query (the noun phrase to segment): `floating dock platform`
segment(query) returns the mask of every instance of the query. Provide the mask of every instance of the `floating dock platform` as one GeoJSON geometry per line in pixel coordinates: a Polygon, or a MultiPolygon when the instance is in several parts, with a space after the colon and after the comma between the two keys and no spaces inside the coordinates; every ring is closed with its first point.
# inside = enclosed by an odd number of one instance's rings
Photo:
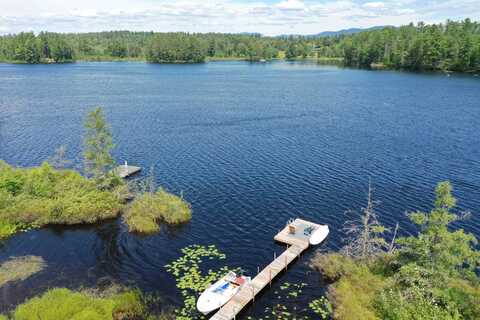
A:
{"type": "Polygon", "coordinates": [[[271,283],[276,276],[284,270],[287,270],[289,264],[302,254],[301,253],[309,247],[309,236],[304,234],[305,229],[313,227],[317,229],[321,225],[300,219],[296,219],[279,232],[274,238],[276,241],[287,244],[287,248],[280,256],[276,257],[273,261],[254,277],[250,283],[241,288],[239,292],[235,295],[210,318],[210,320],[228,320],[235,319],[237,314],[251,301],[255,301],[255,296],[266,286],[271,283]],[[295,228],[295,233],[291,233],[291,227],[295,228]]]}
{"type": "Polygon", "coordinates": [[[137,166],[132,166],[128,165],[127,161],[125,161],[125,164],[119,166],[114,169],[113,168],[113,172],[119,176],[121,178],[126,178],[139,172],[143,169],[142,168],[137,166]]]}

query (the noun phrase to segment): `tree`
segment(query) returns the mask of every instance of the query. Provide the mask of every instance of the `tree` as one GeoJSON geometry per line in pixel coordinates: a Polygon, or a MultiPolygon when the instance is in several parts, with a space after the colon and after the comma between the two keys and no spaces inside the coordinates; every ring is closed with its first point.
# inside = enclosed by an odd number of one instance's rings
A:
{"type": "Polygon", "coordinates": [[[369,183],[367,206],[361,210],[361,213],[355,218],[346,222],[344,228],[347,235],[347,245],[343,248],[343,252],[347,255],[357,258],[368,259],[376,256],[380,253],[385,252],[388,247],[388,245],[384,238],[379,235],[383,234],[387,229],[379,223],[374,207],[376,203],[372,197],[372,189],[369,183]]]}
{"type": "Polygon", "coordinates": [[[96,180],[99,187],[106,187],[110,183],[109,178],[111,170],[113,169],[114,161],[110,153],[114,146],[110,129],[105,119],[103,111],[101,107],[96,107],[93,111],[89,112],[84,125],[86,130],[84,138],[84,167],[86,174],[92,177],[96,180]]]}
{"type": "Polygon", "coordinates": [[[48,161],[54,168],[58,169],[62,169],[66,167],[71,164],[72,161],[67,159],[66,154],[67,147],[65,145],[61,145],[61,146],[55,149],[55,152],[53,156],[48,159],[48,161]]]}
{"type": "Polygon", "coordinates": [[[436,186],[434,208],[428,213],[419,211],[408,214],[411,221],[420,227],[420,231],[417,237],[412,236],[401,238],[397,241],[400,245],[400,260],[404,263],[407,261],[414,261],[418,265],[434,272],[454,276],[459,275],[469,277],[474,276],[476,268],[480,265],[480,253],[474,249],[478,241],[473,234],[466,233],[461,229],[453,231],[449,231],[449,225],[463,217],[452,212],[456,204],[456,200],[452,194],[452,188],[449,182],[441,182],[436,186]]]}

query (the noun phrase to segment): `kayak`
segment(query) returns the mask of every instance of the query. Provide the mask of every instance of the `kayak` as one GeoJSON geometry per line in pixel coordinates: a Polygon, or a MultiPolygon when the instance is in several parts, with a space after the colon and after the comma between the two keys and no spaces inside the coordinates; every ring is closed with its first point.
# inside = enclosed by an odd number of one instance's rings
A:
{"type": "Polygon", "coordinates": [[[206,289],[200,296],[197,302],[197,310],[205,315],[219,308],[228,302],[245,284],[250,283],[251,279],[252,278],[241,275],[240,276],[233,272],[230,272],[215,283],[206,289]]]}
{"type": "Polygon", "coordinates": [[[309,243],[312,245],[317,245],[324,241],[326,237],[327,237],[329,233],[329,229],[328,225],[320,225],[320,226],[313,231],[312,231],[309,239],[309,243]]]}

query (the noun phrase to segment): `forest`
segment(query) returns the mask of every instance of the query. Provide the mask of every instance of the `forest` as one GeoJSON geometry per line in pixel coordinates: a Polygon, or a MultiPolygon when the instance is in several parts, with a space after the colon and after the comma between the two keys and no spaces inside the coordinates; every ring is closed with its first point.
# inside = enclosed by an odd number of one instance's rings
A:
{"type": "Polygon", "coordinates": [[[294,36],[266,37],[259,34],[222,34],[218,33],[194,34],[178,32],[172,33],[117,31],[92,33],[74,33],[66,34],[43,32],[36,34],[30,32],[0,36],[0,61],[22,63],[59,63],[83,60],[91,61],[138,60],[156,63],[195,63],[219,59],[239,59],[252,61],[278,59],[292,60],[296,59],[341,60],[347,67],[405,69],[410,70],[435,70],[465,72],[476,72],[480,70],[480,24],[469,19],[463,21],[448,21],[444,23],[427,25],[423,23],[411,24],[400,27],[388,27],[378,30],[360,32],[355,34],[323,37],[311,36],[294,36]]]}
{"type": "Polygon", "coordinates": [[[395,69],[422,70],[446,70],[464,72],[475,72],[480,70],[480,24],[467,19],[460,22],[448,21],[444,24],[437,24],[427,25],[420,23],[416,26],[412,24],[398,28],[390,27],[379,30],[363,32],[349,36],[324,38],[316,40],[316,49],[319,56],[332,57],[343,57],[345,66],[360,67],[383,67],[395,69]]]}

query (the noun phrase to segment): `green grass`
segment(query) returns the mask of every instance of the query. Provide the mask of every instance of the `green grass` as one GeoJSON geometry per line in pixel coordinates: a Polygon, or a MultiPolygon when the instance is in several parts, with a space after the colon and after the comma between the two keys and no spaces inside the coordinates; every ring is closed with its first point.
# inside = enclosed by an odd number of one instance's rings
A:
{"type": "Polygon", "coordinates": [[[117,216],[122,208],[122,200],[117,190],[99,190],[93,180],[84,177],[74,170],[56,170],[45,162],[41,166],[32,168],[14,168],[0,160],[0,238],[4,238],[17,232],[32,227],[39,227],[51,224],[73,224],[92,223],[117,216]]]}
{"type": "Polygon", "coordinates": [[[39,297],[35,297],[18,306],[13,312],[11,318],[17,320],[108,320],[133,319],[142,319],[145,312],[145,308],[142,302],[141,295],[138,291],[128,291],[114,295],[110,297],[100,298],[91,296],[85,293],[72,291],[64,288],[57,288],[48,291],[39,297]]]}
{"type": "Polygon", "coordinates": [[[46,266],[45,262],[42,257],[34,256],[22,256],[20,257],[13,257],[6,261],[0,265],[0,287],[4,285],[9,282],[25,280],[32,275],[39,272],[45,268],[46,266]]]}
{"type": "Polygon", "coordinates": [[[127,210],[125,216],[125,221],[127,224],[130,232],[149,233],[153,233],[159,231],[159,222],[163,222],[169,224],[179,224],[190,220],[192,216],[190,205],[180,197],[169,193],[162,189],[160,189],[154,193],[146,193],[136,198],[127,210]]]}
{"type": "Polygon", "coordinates": [[[379,320],[375,307],[375,298],[380,291],[385,287],[386,282],[383,276],[378,274],[374,274],[366,264],[362,262],[353,260],[338,253],[333,253],[327,254],[319,253],[311,260],[311,265],[320,271],[325,278],[335,282],[329,286],[328,297],[334,306],[333,315],[333,319],[352,320],[360,319],[367,320],[379,320]]]}

